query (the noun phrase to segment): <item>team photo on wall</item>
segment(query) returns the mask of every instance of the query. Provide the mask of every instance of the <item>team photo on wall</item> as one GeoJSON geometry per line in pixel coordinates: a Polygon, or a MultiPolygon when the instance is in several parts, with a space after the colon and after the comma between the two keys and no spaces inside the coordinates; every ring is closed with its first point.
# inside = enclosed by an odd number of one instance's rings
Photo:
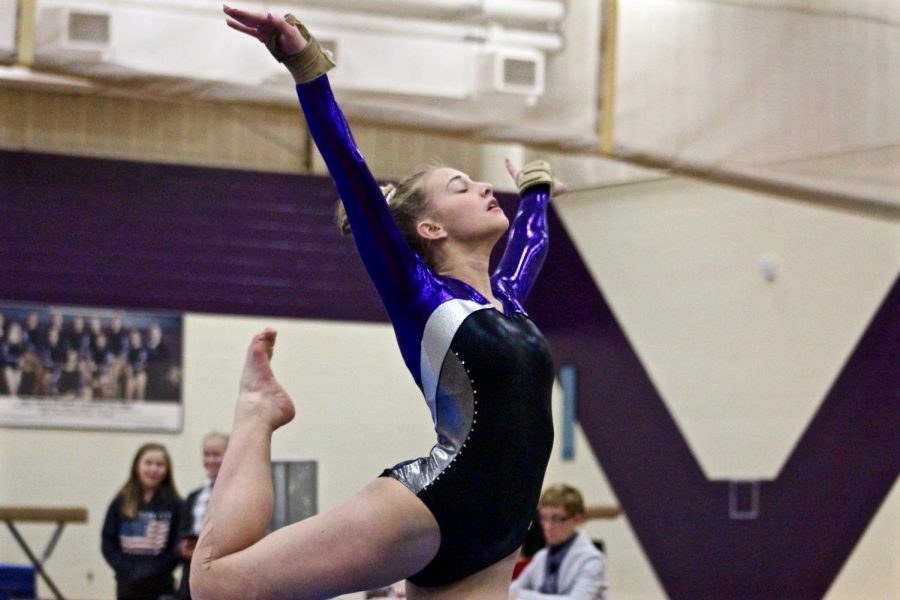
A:
{"type": "Polygon", "coordinates": [[[181,316],[85,307],[64,307],[3,303],[0,307],[0,360],[3,366],[0,381],[0,425],[92,428],[126,430],[178,431],[181,423],[181,385],[183,376],[181,364],[182,322],[181,316]]]}

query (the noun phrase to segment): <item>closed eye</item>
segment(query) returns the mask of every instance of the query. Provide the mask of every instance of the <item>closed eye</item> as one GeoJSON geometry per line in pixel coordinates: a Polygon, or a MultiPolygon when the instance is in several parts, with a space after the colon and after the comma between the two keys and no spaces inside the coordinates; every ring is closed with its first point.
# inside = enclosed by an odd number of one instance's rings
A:
{"type": "Polygon", "coordinates": [[[468,185],[464,179],[464,175],[455,175],[449,179],[445,187],[449,192],[452,184],[458,184],[462,187],[452,192],[455,193],[465,193],[469,191],[468,185]]]}

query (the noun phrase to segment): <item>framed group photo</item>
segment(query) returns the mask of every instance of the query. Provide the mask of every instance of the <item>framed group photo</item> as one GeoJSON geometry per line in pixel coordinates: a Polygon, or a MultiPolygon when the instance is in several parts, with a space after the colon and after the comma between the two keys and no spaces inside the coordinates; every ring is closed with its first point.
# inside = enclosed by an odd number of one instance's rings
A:
{"type": "Polygon", "coordinates": [[[67,307],[0,302],[0,426],[73,428],[173,432],[180,431],[182,420],[182,316],[178,314],[129,311],[105,308],[67,307]]]}

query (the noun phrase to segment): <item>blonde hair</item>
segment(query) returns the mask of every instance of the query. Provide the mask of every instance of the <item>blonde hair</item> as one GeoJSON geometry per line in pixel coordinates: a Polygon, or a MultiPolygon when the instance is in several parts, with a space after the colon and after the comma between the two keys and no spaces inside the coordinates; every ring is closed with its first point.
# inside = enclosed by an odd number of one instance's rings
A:
{"type": "MultiPolygon", "coordinates": [[[[432,162],[419,168],[416,172],[402,180],[395,186],[391,185],[383,186],[382,191],[386,198],[390,212],[410,248],[422,257],[431,267],[435,268],[434,257],[428,241],[419,235],[417,229],[420,219],[428,207],[427,194],[424,183],[425,177],[435,170],[442,167],[438,162],[432,162]]],[[[347,236],[352,233],[348,218],[342,203],[338,202],[335,219],[342,233],[347,236]]]]}
{"type": "Polygon", "coordinates": [[[206,434],[202,441],[204,445],[208,440],[215,439],[220,439],[224,441],[226,448],[229,441],[229,435],[218,431],[213,431],[206,434]]]}
{"type": "Polygon", "coordinates": [[[546,489],[541,496],[539,503],[539,508],[551,506],[562,506],[568,517],[580,516],[585,514],[585,507],[583,498],[579,490],[571,486],[564,484],[556,484],[546,489]]]}

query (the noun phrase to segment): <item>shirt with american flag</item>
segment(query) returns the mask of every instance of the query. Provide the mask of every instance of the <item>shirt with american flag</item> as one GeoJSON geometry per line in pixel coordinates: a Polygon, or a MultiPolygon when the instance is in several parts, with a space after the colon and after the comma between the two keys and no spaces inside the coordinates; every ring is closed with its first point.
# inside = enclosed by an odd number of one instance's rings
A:
{"type": "Polygon", "coordinates": [[[168,543],[172,522],[173,514],[169,511],[157,511],[141,510],[136,519],[122,521],[119,536],[120,544],[124,554],[141,555],[159,555],[165,551],[168,543]]]}
{"type": "Polygon", "coordinates": [[[177,535],[181,511],[181,501],[173,490],[154,493],[149,501],[141,501],[136,518],[129,518],[122,513],[123,496],[120,492],[110,503],[102,531],[101,546],[104,557],[115,572],[117,598],[144,598],[171,595],[173,587],[173,570],[181,559],[177,551],[177,535]]]}

